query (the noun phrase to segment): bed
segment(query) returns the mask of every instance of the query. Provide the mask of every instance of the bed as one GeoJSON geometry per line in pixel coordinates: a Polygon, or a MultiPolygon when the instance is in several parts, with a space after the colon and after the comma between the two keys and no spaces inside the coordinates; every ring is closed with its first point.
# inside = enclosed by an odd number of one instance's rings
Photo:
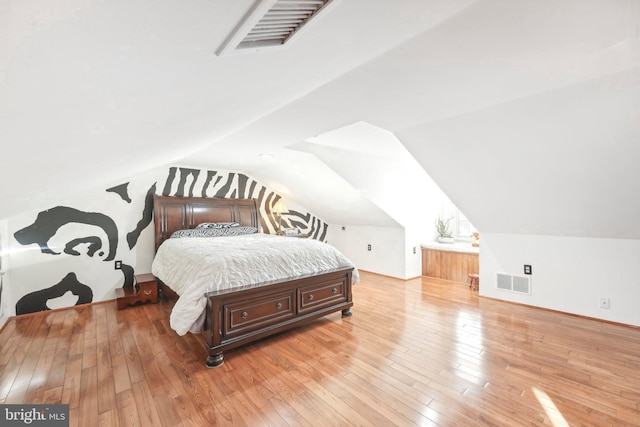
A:
{"type": "Polygon", "coordinates": [[[179,334],[202,331],[207,352],[206,367],[216,367],[224,363],[224,351],[285,331],[334,312],[341,311],[343,317],[351,316],[352,298],[352,286],[358,279],[356,267],[329,245],[313,240],[256,233],[247,235],[180,239],[170,238],[177,230],[191,230],[204,223],[236,223],[242,228],[260,229],[257,205],[255,199],[234,199],[156,196],[154,202],[155,250],[152,271],[159,281],[162,295],[173,295],[178,297],[171,314],[171,326],[179,334]],[[295,254],[309,255],[316,246],[337,252],[337,261],[313,261],[313,257],[302,258],[303,262],[295,261],[295,254]],[[252,251],[261,251],[260,245],[266,245],[265,252],[259,252],[258,262],[265,265],[259,268],[252,264],[242,264],[252,251]],[[271,252],[292,246],[286,260],[277,260],[271,252]],[[198,319],[190,324],[196,314],[198,319]],[[216,266],[219,261],[223,267],[216,266]]]}

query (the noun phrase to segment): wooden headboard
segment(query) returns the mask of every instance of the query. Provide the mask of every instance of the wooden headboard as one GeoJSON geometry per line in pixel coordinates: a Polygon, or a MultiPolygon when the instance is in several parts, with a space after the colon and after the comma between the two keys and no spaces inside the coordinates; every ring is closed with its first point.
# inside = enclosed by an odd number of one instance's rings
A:
{"type": "Polygon", "coordinates": [[[173,232],[182,229],[191,229],[204,222],[237,222],[241,225],[259,228],[257,204],[255,199],[200,198],[196,197],[174,197],[154,195],[155,250],[159,247],[162,242],[171,236],[173,232]]]}

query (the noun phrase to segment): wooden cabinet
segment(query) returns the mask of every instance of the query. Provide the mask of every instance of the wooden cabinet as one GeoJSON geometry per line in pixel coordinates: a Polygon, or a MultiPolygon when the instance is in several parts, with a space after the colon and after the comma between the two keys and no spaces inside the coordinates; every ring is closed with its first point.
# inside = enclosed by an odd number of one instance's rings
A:
{"type": "Polygon", "coordinates": [[[479,253],[460,252],[452,250],[445,250],[422,247],[422,275],[460,282],[468,283],[469,279],[468,274],[479,273],[479,253]]]}
{"type": "Polygon", "coordinates": [[[137,304],[150,303],[158,303],[158,281],[156,277],[151,274],[143,274],[141,275],[136,275],[135,280],[136,284],[132,287],[126,288],[120,288],[116,289],[116,298],[118,311],[128,306],[132,306],[137,304]]]}

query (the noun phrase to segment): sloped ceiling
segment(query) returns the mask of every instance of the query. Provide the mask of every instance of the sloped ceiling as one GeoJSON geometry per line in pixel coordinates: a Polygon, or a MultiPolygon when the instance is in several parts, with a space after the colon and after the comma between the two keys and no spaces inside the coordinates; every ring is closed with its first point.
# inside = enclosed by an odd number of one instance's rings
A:
{"type": "MultiPolygon", "coordinates": [[[[0,136],[4,153],[0,159],[0,219],[45,205],[51,197],[97,187],[157,166],[176,163],[237,170],[266,181],[329,222],[394,225],[398,222],[312,153],[292,148],[337,129],[360,122],[391,131],[481,231],[607,237],[640,238],[640,200],[638,194],[640,147],[640,1],[524,0],[433,1],[339,0],[326,15],[320,16],[290,47],[217,57],[213,53],[253,4],[253,0],[168,1],[29,0],[0,2],[0,136]]],[[[369,151],[363,145],[352,153],[354,171],[368,163],[357,161],[369,151]]]]}

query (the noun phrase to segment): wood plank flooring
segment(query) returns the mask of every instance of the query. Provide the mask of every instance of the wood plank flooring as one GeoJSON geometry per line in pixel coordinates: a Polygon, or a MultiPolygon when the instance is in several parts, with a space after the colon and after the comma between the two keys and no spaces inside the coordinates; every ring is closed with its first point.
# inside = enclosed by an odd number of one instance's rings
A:
{"type": "Polygon", "coordinates": [[[216,425],[263,426],[344,426],[348,425],[451,426],[640,426],[640,329],[480,298],[466,284],[426,278],[402,281],[363,272],[361,283],[354,287],[353,317],[343,318],[337,313],[303,327],[226,353],[224,366],[207,370],[201,340],[191,335],[178,337],[167,324],[172,303],[140,306],[117,311],[115,301],[11,320],[0,335],[0,403],[69,403],[71,426],[207,426],[216,425]]]}

